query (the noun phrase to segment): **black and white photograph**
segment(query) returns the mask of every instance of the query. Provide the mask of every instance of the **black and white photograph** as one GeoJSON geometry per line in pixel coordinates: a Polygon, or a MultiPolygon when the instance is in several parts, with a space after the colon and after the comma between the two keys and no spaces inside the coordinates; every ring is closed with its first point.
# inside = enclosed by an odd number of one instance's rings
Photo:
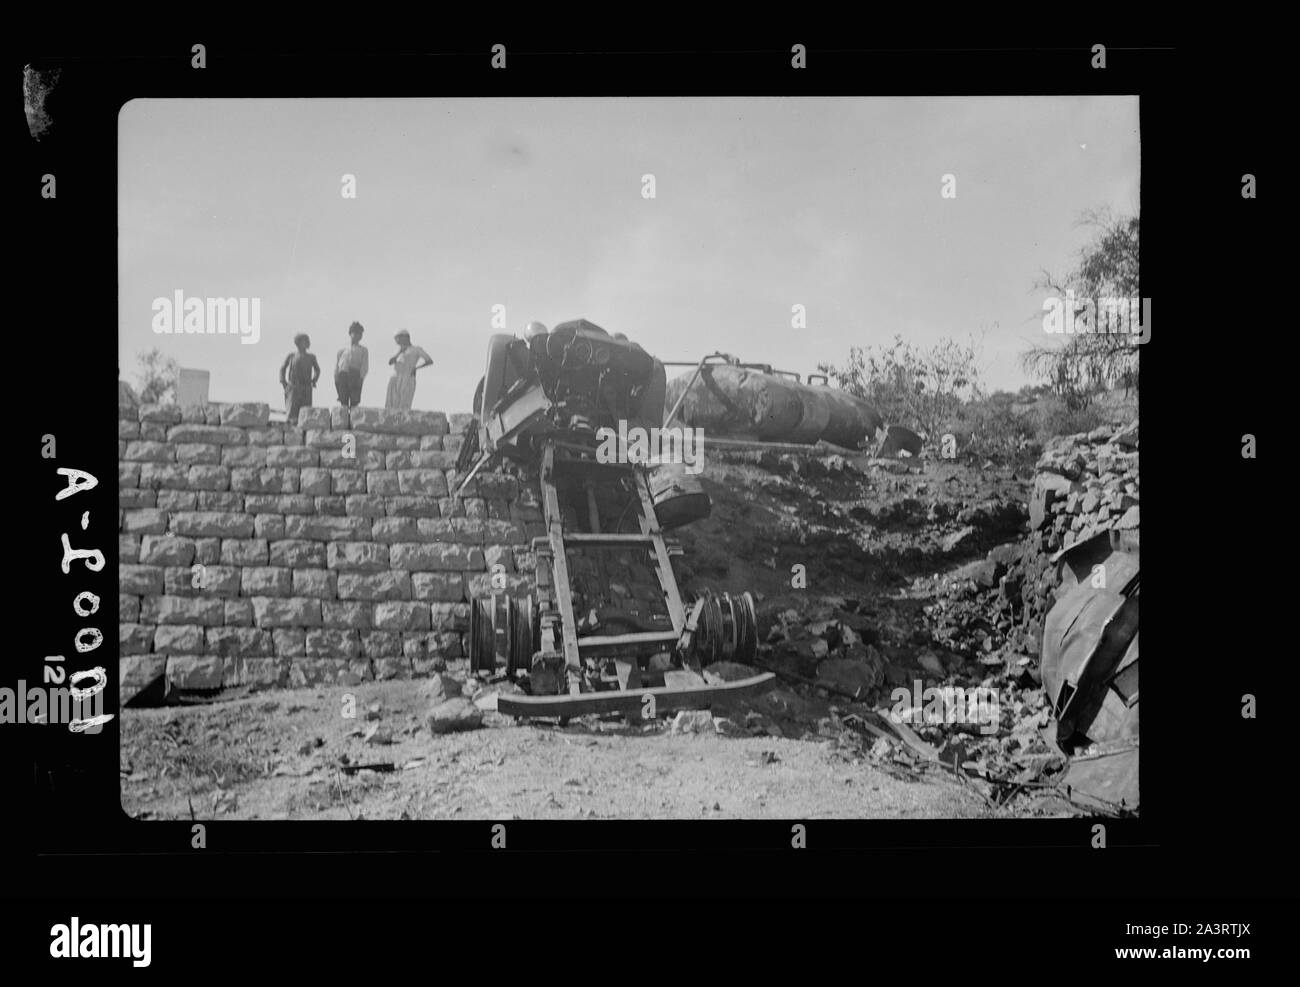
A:
{"type": "Polygon", "coordinates": [[[831,97],[132,98],[117,116],[120,805],[132,820],[495,820],[1004,819],[1138,816],[1139,372],[1153,311],[1139,289],[1142,153],[1138,95],[831,97]]]}
{"type": "Polygon", "coordinates": [[[52,982],[143,970],[206,979],[486,976],[772,976],[776,965],[859,979],[1207,969],[1226,976],[1284,955],[1295,855],[1285,797],[1289,677],[1284,413],[1291,363],[1272,290],[1287,256],[1276,155],[1283,52],[1227,35],[1178,42],[1133,26],[947,33],[843,20],[817,38],[775,22],[724,34],[635,10],[632,27],[530,34],[496,10],[490,33],[405,23],[384,42],[344,12],[335,39],[263,26],[74,37],[60,22],[13,32],[11,144],[17,155],[7,510],[10,657],[0,687],[7,900],[0,952],[52,982]],[[1142,514],[1146,513],[1147,705],[1139,723],[1142,514]]]}

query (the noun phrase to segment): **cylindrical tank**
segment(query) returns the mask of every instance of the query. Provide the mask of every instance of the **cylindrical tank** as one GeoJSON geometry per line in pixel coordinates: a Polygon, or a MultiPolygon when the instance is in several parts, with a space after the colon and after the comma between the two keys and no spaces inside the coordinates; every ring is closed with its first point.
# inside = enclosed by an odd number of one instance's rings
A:
{"type": "Polygon", "coordinates": [[[830,420],[830,408],[821,389],[798,385],[798,393],[802,407],[802,416],[800,422],[790,434],[788,441],[799,443],[814,443],[824,436],[830,420]]]}
{"type": "MultiPolygon", "coordinates": [[[[784,441],[797,432],[804,415],[803,397],[791,381],[749,370],[735,370],[739,376],[735,381],[736,403],[751,408],[751,422],[755,436],[762,441],[784,441]]],[[[728,376],[719,371],[718,376],[728,376]]]]}
{"type": "MultiPolygon", "coordinates": [[[[706,434],[759,439],[763,441],[813,444],[820,440],[856,449],[882,425],[882,418],[867,402],[829,386],[808,386],[789,378],[727,365],[705,366],[683,402],[677,416],[682,424],[705,429],[706,434]]],[[[672,407],[693,376],[688,373],[667,383],[666,407],[672,407]]]]}
{"type": "Polygon", "coordinates": [[[875,409],[865,401],[839,389],[826,386],[808,388],[819,393],[829,412],[829,420],[820,437],[827,442],[849,448],[858,448],[883,426],[883,419],[875,409]]]}

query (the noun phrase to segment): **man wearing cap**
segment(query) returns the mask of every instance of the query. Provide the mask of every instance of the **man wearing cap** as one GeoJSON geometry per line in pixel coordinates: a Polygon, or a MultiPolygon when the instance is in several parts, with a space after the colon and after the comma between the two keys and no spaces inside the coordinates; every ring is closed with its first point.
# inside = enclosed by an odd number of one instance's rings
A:
{"type": "Polygon", "coordinates": [[[339,350],[336,363],[335,382],[340,405],[345,408],[359,406],[363,382],[368,372],[368,349],[359,343],[364,331],[363,326],[355,320],[347,330],[352,344],[339,350]]]}
{"type": "Polygon", "coordinates": [[[312,390],[316,385],[320,375],[320,368],[315,355],[307,352],[310,342],[309,336],[303,332],[294,336],[296,351],[289,354],[280,368],[280,382],[285,392],[288,420],[292,425],[297,423],[300,408],[312,406],[312,390]]]}
{"type": "Polygon", "coordinates": [[[411,409],[415,388],[415,373],[421,368],[432,364],[432,360],[422,348],[412,345],[409,332],[401,330],[394,337],[399,346],[399,352],[387,362],[394,367],[394,376],[389,380],[385,407],[391,409],[411,409]]]}

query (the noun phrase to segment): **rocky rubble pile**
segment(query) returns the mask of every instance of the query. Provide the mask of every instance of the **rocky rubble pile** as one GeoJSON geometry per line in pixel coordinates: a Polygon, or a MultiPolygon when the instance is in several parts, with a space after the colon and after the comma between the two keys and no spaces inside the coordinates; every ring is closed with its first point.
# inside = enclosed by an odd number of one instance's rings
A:
{"type": "MultiPolygon", "coordinates": [[[[1030,497],[1028,534],[993,546],[985,555],[937,575],[918,578],[900,595],[871,594],[870,601],[824,597],[770,615],[772,627],[759,662],[783,674],[783,690],[820,705],[825,721],[803,727],[835,736],[839,745],[894,769],[915,770],[923,763],[957,770],[995,804],[1002,805],[1015,794],[1048,784],[1065,759],[1053,742],[1054,726],[1039,675],[1043,623],[1060,583],[1056,552],[1106,529],[1118,529],[1131,541],[1137,536],[1139,488],[1136,423],[1059,438],[1048,444],[1038,462],[1030,497]],[[984,723],[963,715],[943,696],[995,696],[984,723]]],[[[1009,534],[999,502],[988,499],[960,507],[942,497],[925,508],[926,489],[917,489],[914,496],[863,506],[853,516],[877,537],[920,512],[931,539],[937,527],[943,532],[923,553],[937,562],[984,548],[992,538],[1009,534]]]]}
{"type": "Polygon", "coordinates": [[[927,590],[937,598],[931,612],[938,640],[962,653],[1034,675],[1041,651],[1043,622],[1055,599],[1061,577],[1054,556],[1062,549],[1110,528],[1122,531],[1130,542],[1137,541],[1139,517],[1138,426],[1136,422],[1119,428],[1102,427],[1086,433],[1060,437],[1049,443],[1038,463],[1031,497],[1028,535],[1020,541],[994,547],[986,557],[937,578],[927,590]]]}
{"type": "Polygon", "coordinates": [[[769,631],[766,644],[761,650],[766,661],[789,676],[802,679],[843,696],[858,697],[863,701],[874,699],[879,687],[884,684],[887,659],[878,647],[881,637],[875,614],[858,601],[841,598],[823,598],[802,611],[791,608],[776,614],[769,631]]]}
{"type": "Polygon", "coordinates": [[[1061,437],[1050,441],[1038,463],[1030,505],[1029,535],[1022,544],[1018,559],[1013,559],[999,587],[999,600],[1003,610],[1018,617],[1018,628],[1009,643],[1020,652],[1039,659],[1043,622],[1054,601],[1060,575],[1052,557],[1059,551],[1109,528],[1122,531],[1130,542],[1137,543],[1139,528],[1138,422],[1119,427],[1102,426],[1088,433],[1061,437]]]}
{"type": "Polygon", "coordinates": [[[911,593],[932,600],[925,608],[926,623],[934,641],[967,661],[985,667],[984,685],[997,689],[1010,730],[997,738],[981,737],[961,753],[968,763],[981,765],[981,772],[1028,782],[1063,760],[1051,741],[1052,719],[1039,674],[1044,619],[1056,600],[1061,580],[1057,552],[1110,528],[1122,532],[1129,543],[1137,542],[1139,518],[1138,426],[1136,422],[1122,427],[1102,427],[1087,433],[1057,438],[1047,445],[1037,465],[1030,507],[1029,533],[1020,541],[994,547],[985,557],[930,579],[916,580],[911,593]]]}
{"type": "Polygon", "coordinates": [[[1089,433],[1060,437],[1049,443],[1038,463],[1030,509],[1030,531],[1040,533],[1042,549],[1054,551],[1089,537],[1104,528],[1135,530],[1139,527],[1138,423],[1134,422],[1119,429],[1102,426],[1089,433]]]}
{"type": "Polygon", "coordinates": [[[781,684],[763,696],[748,700],[742,716],[730,715],[750,732],[828,742],[847,760],[868,759],[893,775],[915,778],[928,769],[957,772],[993,805],[1000,805],[1065,763],[1050,740],[1051,720],[1042,688],[1020,670],[1003,668],[1001,656],[971,656],[944,646],[935,639],[933,626],[904,599],[867,601],[842,597],[821,597],[770,615],[771,627],[760,650],[759,666],[778,672],[781,684]],[[984,697],[977,709],[973,697],[984,697]]]}

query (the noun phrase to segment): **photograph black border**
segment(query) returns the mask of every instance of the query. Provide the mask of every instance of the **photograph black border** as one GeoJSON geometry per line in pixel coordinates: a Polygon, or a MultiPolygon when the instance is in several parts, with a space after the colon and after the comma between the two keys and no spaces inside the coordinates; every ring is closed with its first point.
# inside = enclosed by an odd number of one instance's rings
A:
{"type": "MultiPolygon", "coordinates": [[[[1223,222],[1232,233],[1204,277],[1239,269],[1252,279],[1266,270],[1264,208],[1239,197],[1243,161],[1265,149],[1264,110],[1220,92],[1218,100],[1200,98],[1186,59],[1173,44],[1107,44],[1107,68],[1090,68],[1090,40],[997,46],[859,45],[848,30],[819,40],[796,30],[758,43],[675,46],[532,41],[507,30],[378,47],[225,42],[205,31],[106,51],[45,40],[19,56],[21,62],[60,66],[59,109],[52,138],[34,143],[20,115],[11,124],[22,150],[21,284],[32,359],[51,369],[51,382],[25,398],[20,425],[20,540],[12,676],[38,682],[44,655],[71,651],[71,638],[86,622],[72,614],[71,599],[84,588],[100,595],[99,625],[110,641],[116,619],[117,535],[94,522],[116,515],[114,383],[101,360],[117,353],[116,173],[117,112],[131,97],[817,96],[1135,94],[1141,102],[1142,296],[1153,298],[1153,339],[1143,350],[1142,415],[1149,442],[1142,466],[1149,504],[1170,505],[1148,513],[1144,610],[1148,628],[1141,816],[1124,819],[573,821],[520,820],[363,822],[206,820],[208,850],[191,850],[189,821],[134,821],[119,807],[117,718],[95,737],[35,726],[3,727],[19,793],[9,808],[26,832],[19,842],[49,868],[75,874],[112,857],[127,880],[114,890],[203,895],[241,887],[274,855],[296,893],[349,894],[356,887],[331,879],[337,855],[362,861],[384,893],[427,865],[458,876],[506,872],[528,855],[538,880],[516,890],[558,894],[609,873],[611,856],[636,860],[630,886],[656,871],[671,877],[675,850],[709,857],[725,888],[743,894],[834,883],[865,868],[872,884],[900,895],[1111,894],[1140,872],[1144,892],[1229,891],[1238,867],[1210,860],[1226,840],[1248,854],[1266,844],[1276,819],[1254,824],[1233,813],[1221,794],[1268,790],[1258,731],[1239,715],[1242,693],[1264,694],[1276,651],[1266,628],[1233,626],[1255,599],[1231,579],[1197,603],[1188,589],[1189,566],[1218,564],[1187,526],[1207,527],[1212,510],[1254,525],[1250,505],[1278,495],[1254,463],[1234,462],[1246,422],[1263,421],[1262,392],[1243,377],[1215,386],[1216,411],[1190,412],[1177,398],[1188,382],[1231,371],[1195,334],[1225,331],[1188,317],[1188,296],[1211,290],[1184,265],[1189,228],[1223,222]],[[58,570],[64,531],[76,547],[100,547],[107,562],[100,573],[58,570]],[[99,488],[56,503],[60,466],[87,470],[100,478],[99,488]],[[815,863],[791,851],[791,824],[804,823],[815,863]],[[494,72],[488,54],[496,42],[508,46],[508,69],[494,72]],[[57,200],[33,194],[45,173],[57,174],[57,200]],[[39,459],[36,439],[55,434],[58,460],[39,459]],[[790,44],[807,44],[808,69],[790,69],[790,44]],[[1239,659],[1224,661],[1209,648],[1230,635],[1239,659]],[[1105,823],[1108,854],[1089,848],[1096,822],[1105,823]],[[207,69],[190,68],[192,42],[207,46],[207,69]],[[507,850],[491,849],[491,827],[507,824],[507,850]],[[1009,865],[1024,875],[1009,884],[998,878],[1009,865]],[[85,509],[93,522],[84,533],[76,523],[85,509]]],[[[1230,552],[1249,553],[1262,547],[1223,522],[1230,552]]],[[[109,670],[107,711],[116,712],[117,662],[109,670]]],[[[1231,570],[1254,571],[1255,559],[1236,555],[1231,570]]]]}

